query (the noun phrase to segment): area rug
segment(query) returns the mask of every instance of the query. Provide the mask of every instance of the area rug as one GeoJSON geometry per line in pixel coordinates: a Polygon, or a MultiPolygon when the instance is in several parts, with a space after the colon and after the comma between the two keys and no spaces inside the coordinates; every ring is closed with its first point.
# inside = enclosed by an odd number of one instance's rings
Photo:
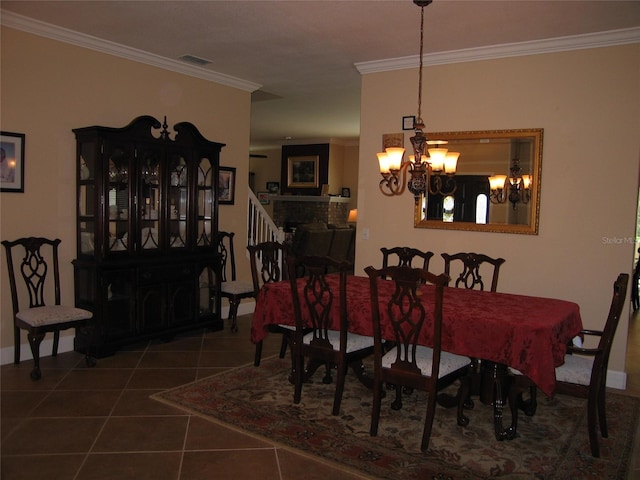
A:
{"type": "MultiPolygon", "coordinates": [[[[322,384],[318,371],[315,382],[304,384],[301,404],[293,404],[293,387],[287,380],[291,362],[273,357],[263,361],[260,367],[249,365],[156,394],[152,398],[240,431],[264,438],[278,445],[311,455],[372,478],[397,479],[439,479],[443,480],[508,478],[513,479],[626,479],[633,451],[634,437],[640,411],[640,399],[607,393],[609,439],[600,439],[601,459],[593,458],[590,453],[586,422],[586,400],[559,395],[550,400],[539,394],[538,412],[533,417],[519,416],[518,437],[511,441],[497,442],[493,434],[492,408],[476,401],[475,409],[466,411],[471,421],[467,427],[457,426],[455,409],[437,408],[429,451],[423,454],[419,448],[426,407],[426,394],[416,391],[403,397],[403,408],[395,412],[389,408],[393,392],[384,399],[378,434],[375,438],[369,435],[372,394],[350,373],[347,378],[340,416],[331,416],[334,386],[322,384]]],[[[510,422],[509,414],[505,412],[505,423],[510,422]]]]}

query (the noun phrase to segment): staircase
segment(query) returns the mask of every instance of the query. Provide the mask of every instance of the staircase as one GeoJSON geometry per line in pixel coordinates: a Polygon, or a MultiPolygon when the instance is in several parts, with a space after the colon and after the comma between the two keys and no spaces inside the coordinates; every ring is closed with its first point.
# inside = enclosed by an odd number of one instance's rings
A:
{"type": "Polygon", "coordinates": [[[248,238],[247,245],[255,245],[260,243],[269,241],[282,243],[285,239],[285,234],[283,229],[277,226],[261,204],[251,189],[248,189],[248,238]]]}

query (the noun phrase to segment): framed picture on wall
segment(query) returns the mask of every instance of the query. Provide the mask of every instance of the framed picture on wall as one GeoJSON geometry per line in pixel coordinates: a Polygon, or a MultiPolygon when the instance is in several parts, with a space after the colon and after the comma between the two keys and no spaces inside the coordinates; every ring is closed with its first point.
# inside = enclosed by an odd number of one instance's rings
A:
{"type": "Polygon", "coordinates": [[[24,192],[24,163],[25,159],[24,154],[25,134],[7,132],[1,131],[0,136],[0,191],[5,192],[24,192]]]}
{"type": "Polygon", "coordinates": [[[231,205],[234,204],[235,198],[235,186],[236,168],[232,167],[219,167],[218,192],[218,198],[219,204],[227,204],[231,205]]]}
{"type": "Polygon", "coordinates": [[[267,205],[270,203],[269,196],[269,192],[257,192],[257,194],[256,195],[261,205],[267,205]]]}
{"type": "Polygon", "coordinates": [[[350,188],[346,187],[343,187],[341,191],[341,196],[344,197],[348,198],[351,196],[350,193],[350,188]]]}
{"type": "Polygon", "coordinates": [[[318,188],[319,184],[318,179],[319,155],[311,155],[309,156],[296,156],[288,157],[288,178],[287,187],[292,188],[318,188]]]}
{"type": "Polygon", "coordinates": [[[280,186],[279,182],[266,182],[266,188],[269,194],[275,194],[275,195],[279,194],[280,186]]]}

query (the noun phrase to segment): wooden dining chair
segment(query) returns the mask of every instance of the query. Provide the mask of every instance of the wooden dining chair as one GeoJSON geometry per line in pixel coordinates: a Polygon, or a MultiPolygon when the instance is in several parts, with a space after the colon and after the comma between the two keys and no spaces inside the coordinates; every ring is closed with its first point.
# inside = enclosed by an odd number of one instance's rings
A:
{"type": "Polygon", "coordinates": [[[384,382],[426,391],[428,395],[426,415],[421,444],[422,451],[427,451],[436,409],[436,395],[438,390],[450,384],[454,379],[461,378],[461,387],[458,404],[457,421],[459,425],[468,425],[468,420],[463,413],[463,406],[469,384],[467,373],[471,362],[468,357],[453,354],[442,350],[442,337],[443,323],[442,312],[444,287],[448,284],[449,278],[443,274],[437,276],[423,269],[406,266],[395,266],[377,270],[370,266],[365,269],[370,279],[371,301],[374,330],[374,377],[373,406],[370,431],[371,436],[377,435],[382,399],[382,386],[384,382]],[[378,281],[386,277],[395,282],[395,290],[391,297],[382,304],[378,292],[378,281]],[[433,347],[427,347],[419,344],[421,332],[428,329],[433,347]],[[394,347],[385,353],[383,331],[393,335],[394,347]],[[424,294],[419,288],[422,283],[434,284],[433,296],[424,294]]]}
{"type": "MultiPolygon", "coordinates": [[[[488,289],[494,293],[497,289],[500,267],[506,260],[502,258],[493,258],[483,254],[468,252],[461,252],[454,254],[441,253],[444,262],[444,273],[454,279],[453,287],[481,290],[485,290],[485,283],[482,273],[491,278],[491,282],[488,289]],[[452,275],[452,271],[455,271],[455,275],[452,275]]],[[[471,371],[479,371],[480,360],[475,358],[471,358],[472,364],[471,371]]],[[[466,402],[467,408],[473,408],[473,401],[469,397],[466,402]]],[[[535,404],[535,388],[532,391],[533,401],[535,404]]],[[[476,380],[475,386],[480,379],[476,380]]]]}
{"type": "Polygon", "coordinates": [[[217,252],[219,253],[221,261],[221,298],[228,298],[229,306],[229,320],[231,324],[231,332],[238,332],[237,321],[237,314],[240,302],[244,299],[255,298],[254,283],[246,281],[240,281],[236,280],[236,268],[234,248],[234,232],[219,231],[217,239],[217,252]]]}
{"type": "MultiPolygon", "coordinates": [[[[275,282],[288,279],[288,273],[285,262],[289,250],[286,244],[275,242],[265,242],[255,245],[246,246],[250,256],[250,262],[252,275],[253,287],[256,296],[264,284],[275,282]]],[[[282,334],[282,338],[279,357],[284,358],[289,341],[289,337],[295,329],[294,325],[274,324],[269,327],[270,333],[278,333],[282,334]]],[[[259,366],[261,361],[263,341],[259,341],[256,345],[255,349],[254,366],[259,366]]]]}
{"type": "Polygon", "coordinates": [[[502,258],[493,258],[484,254],[462,252],[454,254],[441,253],[441,255],[444,260],[445,268],[445,274],[451,276],[452,265],[459,264],[458,274],[455,278],[454,285],[456,288],[463,287],[470,289],[474,289],[485,290],[485,283],[481,274],[481,270],[489,272],[491,277],[490,291],[495,292],[497,288],[500,267],[506,260],[502,258]],[[491,267],[491,272],[487,266],[491,267]]]}
{"type": "Polygon", "coordinates": [[[422,251],[415,248],[404,246],[406,247],[399,247],[387,248],[383,247],[380,249],[383,256],[382,269],[385,269],[393,264],[399,266],[413,266],[417,268],[421,268],[425,270],[429,270],[429,263],[434,254],[432,251],[422,251]],[[414,266],[414,260],[416,263],[414,266]]]}
{"type": "MultiPolygon", "coordinates": [[[[60,331],[72,328],[81,328],[94,329],[90,321],[93,316],[92,311],[61,304],[61,290],[59,268],[58,249],[61,239],[52,240],[40,237],[26,237],[11,241],[1,241],[5,248],[12,303],[14,330],[14,364],[20,364],[20,329],[27,330],[27,336],[34,361],[34,367],[30,374],[33,380],[41,379],[40,360],[40,345],[48,332],[54,333],[53,341],[52,356],[57,356],[60,331]],[[20,264],[14,264],[14,254],[23,256],[20,264]],[[23,283],[17,280],[17,276],[22,277],[23,283]]],[[[87,346],[86,360],[87,366],[95,366],[95,361],[87,346]]],[[[92,339],[92,332],[87,336],[92,339]]]]}
{"type": "MultiPolygon", "coordinates": [[[[572,343],[568,345],[563,364],[555,369],[557,385],[556,393],[569,395],[588,399],[587,406],[587,424],[592,457],[600,457],[600,449],[595,423],[599,421],[600,433],[604,439],[608,437],[608,432],[606,418],[606,379],[609,358],[614,337],[625,302],[629,276],[625,273],[620,273],[613,285],[613,295],[607,319],[603,330],[585,329],[581,331],[581,337],[599,337],[597,348],[590,348],[577,346],[572,343]]],[[[511,432],[517,428],[518,414],[522,393],[532,386],[533,382],[516,369],[509,369],[514,378],[509,391],[509,401],[512,417],[511,432]]]]}
{"type": "Polygon", "coordinates": [[[327,371],[322,383],[332,383],[331,371],[334,366],[338,370],[332,411],[332,415],[338,415],[340,407],[347,370],[351,363],[358,361],[373,353],[373,338],[350,333],[347,315],[347,297],[346,290],[348,273],[353,267],[349,262],[339,262],[328,257],[310,256],[296,257],[289,255],[287,262],[296,326],[291,347],[293,358],[294,404],[300,403],[303,383],[321,366],[325,365],[327,371]],[[328,280],[329,275],[338,275],[338,283],[332,287],[328,280]],[[305,275],[299,283],[296,279],[296,271],[305,271],[305,275]],[[306,370],[304,364],[306,358],[308,363],[306,370]],[[329,270],[337,273],[327,274],[329,270]]]}

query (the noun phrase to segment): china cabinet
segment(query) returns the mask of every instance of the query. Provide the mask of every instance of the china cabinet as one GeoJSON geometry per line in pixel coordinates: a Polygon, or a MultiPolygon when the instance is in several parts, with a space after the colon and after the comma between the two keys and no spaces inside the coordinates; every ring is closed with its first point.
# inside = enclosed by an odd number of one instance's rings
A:
{"type": "Polygon", "coordinates": [[[77,330],[74,348],[83,352],[90,342],[92,354],[99,356],[110,355],[121,346],[153,338],[169,339],[179,332],[201,327],[221,329],[219,284],[220,262],[214,244],[218,228],[218,205],[217,184],[220,151],[224,144],[206,140],[190,122],[177,123],[170,132],[165,118],[163,125],[152,116],[140,116],[123,128],[96,126],[74,129],[77,145],[77,257],[74,261],[75,305],[92,311],[97,325],[93,338],[86,338],[77,330]]]}

